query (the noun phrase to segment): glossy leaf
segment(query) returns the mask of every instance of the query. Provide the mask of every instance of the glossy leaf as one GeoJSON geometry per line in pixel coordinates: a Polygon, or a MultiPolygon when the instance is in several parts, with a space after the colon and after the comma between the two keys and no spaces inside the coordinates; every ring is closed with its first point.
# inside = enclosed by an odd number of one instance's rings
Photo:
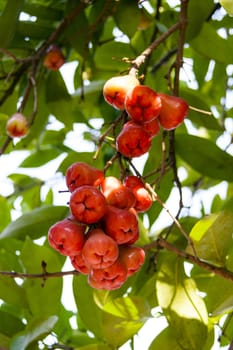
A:
{"type": "Polygon", "coordinates": [[[221,0],[219,1],[220,3],[229,14],[233,16],[233,4],[231,0],[221,0]]]}

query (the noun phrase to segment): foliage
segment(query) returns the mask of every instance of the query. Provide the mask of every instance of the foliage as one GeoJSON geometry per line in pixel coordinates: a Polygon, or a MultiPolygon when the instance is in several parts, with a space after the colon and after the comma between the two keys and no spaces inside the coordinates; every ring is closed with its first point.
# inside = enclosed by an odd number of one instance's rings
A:
{"type": "Polygon", "coordinates": [[[212,349],[217,334],[219,346],[232,349],[233,329],[233,228],[232,87],[233,38],[232,23],[233,8],[231,1],[195,0],[168,1],[156,0],[135,1],[99,0],[0,0],[0,131],[0,160],[4,174],[8,163],[16,161],[14,171],[6,171],[7,177],[1,179],[0,213],[0,349],[55,349],[106,350],[117,349],[133,338],[149,319],[165,317],[168,326],[152,334],[149,349],[204,350],[212,349]],[[67,167],[75,161],[83,161],[104,170],[106,174],[121,177],[128,172],[138,175],[145,181],[156,199],[148,213],[139,214],[140,226],[139,244],[146,250],[146,262],[137,274],[129,278],[121,288],[110,292],[91,289],[85,277],[72,270],[63,271],[67,260],[50,247],[47,240],[47,231],[52,224],[68,215],[68,199],[64,178],[67,167]],[[121,125],[120,113],[105,102],[102,92],[104,82],[113,76],[127,73],[134,68],[143,83],[160,92],[182,96],[190,106],[186,121],[174,131],[162,131],[154,138],[150,151],[144,156],[132,160],[122,157],[115,152],[114,139],[121,125]],[[30,132],[23,139],[13,139],[6,134],[5,127],[8,118],[18,110],[28,118],[30,132]],[[67,62],[58,71],[52,71],[43,66],[44,55],[51,44],[59,45],[67,62]],[[68,274],[73,277],[73,295],[77,309],[71,311],[62,302],[62,292],[68,274]]]}

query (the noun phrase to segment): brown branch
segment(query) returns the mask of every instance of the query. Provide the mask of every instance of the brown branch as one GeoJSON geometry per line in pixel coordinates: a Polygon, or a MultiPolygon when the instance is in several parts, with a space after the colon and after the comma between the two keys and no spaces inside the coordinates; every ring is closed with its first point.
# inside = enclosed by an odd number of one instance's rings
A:
{"type": "Polygon", "coordinates": [[[63,277],[69,275],[79,275],[80,273],[76,270],[72,270],[70,271],[65,271],[53,272],[49,272],[45,271],[41,273],[23,273],[12,271],[0,271],[0,276],[8,276],[14,278],[31,278],[40,279],[40,278],[44,280],[48,278],[59,277],[63,277]]]}

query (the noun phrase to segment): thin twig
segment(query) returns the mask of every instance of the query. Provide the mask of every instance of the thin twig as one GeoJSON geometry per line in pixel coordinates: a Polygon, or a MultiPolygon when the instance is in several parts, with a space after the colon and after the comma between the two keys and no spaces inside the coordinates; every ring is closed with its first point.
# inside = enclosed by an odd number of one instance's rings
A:
{"type": "Polygon", "coordinates": [[[23,273],[12,271],[0,271],[0,276],[8,276],[14,278],[27,278],[44,279],[56,277],[61,277],[69,275],[79,275],[79,272],[76,270],[72,270],[70,271],[49,272],[35,273],[23,273]]]}

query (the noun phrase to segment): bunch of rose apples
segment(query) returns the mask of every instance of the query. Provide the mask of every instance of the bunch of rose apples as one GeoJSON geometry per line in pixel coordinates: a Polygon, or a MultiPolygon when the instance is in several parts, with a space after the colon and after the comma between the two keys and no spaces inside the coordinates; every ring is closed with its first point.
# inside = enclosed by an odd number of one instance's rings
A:
{"type": "Polygon", "coordinates": [[[128,120],[124,124],[122,129],[116,139],[116,148],[122,155],[128,158],[138,157],[149,151],[151,146],[152,138],[158,134],[161,127],[166,130],[171,130],[176,128],[182,123],[188,112],[189,107],[185,100],[181,98],[163,93],[159,93],[155,91],[148,86],[140,84],[139,80],[135,76],[128,74],[128,75],[112,77],[104,84],[103,91],[103,95],[107,103],[119,110],[125,110],[128,116],[128,120]]]}
{"type": "Polygon", "coordinates": [[[138,213],[147,211],[152,206],[152,199],[144,184],[139,177],[133,175],[129,175],[121,181],[117,178],[113,176],[105,176],[103,171],[83,162],[77,162],[69,166],[66,172],[66,184],[71,194],[69,202],[70,215],[61,221],[57,222],[49,229],[48,236],[48,240],[51,246],[62,254],[69,257],[72,264],[76,270],[83,274],[88,275],[88,282],[93,288],[111,290],[119,288],[127,279],[131,275],[138,271],[144,262],[145,257],[145,253],[143,249],[135,244],[139,237],[138,213]]]}

